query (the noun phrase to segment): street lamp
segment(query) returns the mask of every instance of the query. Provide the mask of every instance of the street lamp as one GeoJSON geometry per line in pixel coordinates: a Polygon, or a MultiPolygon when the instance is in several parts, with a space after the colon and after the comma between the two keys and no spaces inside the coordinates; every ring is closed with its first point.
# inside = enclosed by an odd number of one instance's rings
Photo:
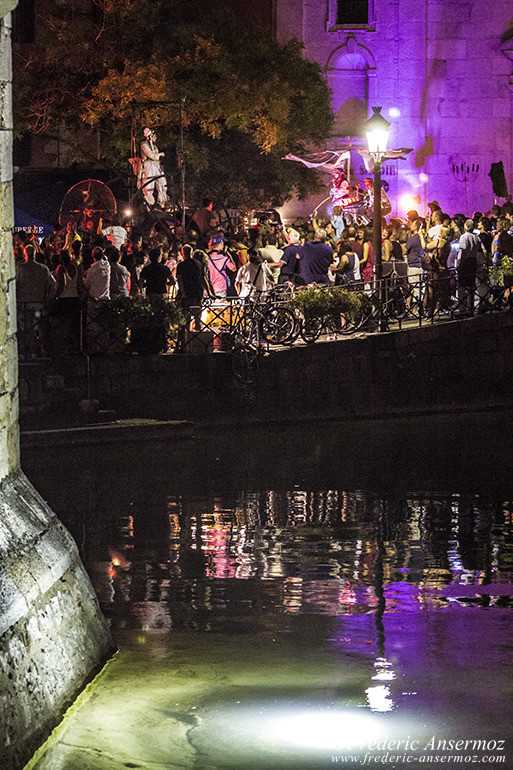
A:
{"type": "Polygon", "coordinates": [[[379,289],[382,276],[382,235],[381,192],[381,166],[387,151],[388,135],[390,124],[381,114],[381,107],[373,107],[373,114],[367,122],[366,131],[369,154],[374,158],[373,185],[373,247],[375,276],[379,289]]]}

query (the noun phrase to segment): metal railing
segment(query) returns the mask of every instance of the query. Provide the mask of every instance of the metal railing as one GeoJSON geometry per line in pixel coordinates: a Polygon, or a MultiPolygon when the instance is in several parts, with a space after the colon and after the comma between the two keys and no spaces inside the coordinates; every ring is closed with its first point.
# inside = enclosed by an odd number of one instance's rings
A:
{"type": "MultiPolygon", "coordinates": [[[[466,277],[450,271],[437,276],[424,273],[419,276],[408,276],[406,266],[393,266],[378,285],[365,286],[361,283],[343,287],[361,296],[360,310],[342,316],[331,329],[330,337],[358,332],[378,332],[441,323],[484,313],[502,312],[512,306],[513,298],[509,287],[495,285],[488,277],[466,277]]],[[[17,308],[19,357],[21,361],[38,360],[71,355],[110,355],[142,350],[136,346],[136,333],[121,326],[117,328],[102,315],[101,308],[105,301],[67,304],[57,300],[49,303],[19,302],[17,308]]],[[[236,338],[259,344],[292,344],[299,338],[301,319],[297,313],[298,328],[286,334],[272,333],[256,340],[263,316],[274,308],[284,307],[291,295],[274,293],[255,301],[232,297],[220,299],[206,298],[198,305],[184,309],[185,320],[180,326],[162,329],[150,352],[193,354],[230,350],[236,338]]]]}

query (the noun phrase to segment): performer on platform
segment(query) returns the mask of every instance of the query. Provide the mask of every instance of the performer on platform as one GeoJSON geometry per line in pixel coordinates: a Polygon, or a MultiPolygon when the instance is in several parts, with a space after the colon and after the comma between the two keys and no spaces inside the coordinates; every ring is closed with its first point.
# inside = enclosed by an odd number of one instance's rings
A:
{"type": "Polygon", "coordinates": [[[157,202],[160,207],[164,208],[168,200],[167,191],[167,185],[160,159],[165,155],[157,149],[155,132],[148,128],[144,128],[144,139],[141,144],[141,155],[142,163],[140,185],[142,189],[145,200],[152,206],[157,202]]]}
{"type": "MultiPolygon", "coordinates": [[[[374,183],[372,178],[368,177],[364,179],[365,193],[365,203],[371,216],[373,212],[374,200],[374,183]]],[[[382,216],[388,216],[391,214],[392,208],[390,200],[383,186],[381,187],[381,206],[382,216]]]]}

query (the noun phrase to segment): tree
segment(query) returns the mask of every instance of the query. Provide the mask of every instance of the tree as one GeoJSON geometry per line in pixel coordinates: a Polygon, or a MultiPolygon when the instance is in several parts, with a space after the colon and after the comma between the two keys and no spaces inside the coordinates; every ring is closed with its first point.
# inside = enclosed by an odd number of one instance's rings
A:
{"type": "MultiPolygon", "coordinates": [[[[80,136],[85,126],[100,133],[102,158],[109,164],[125,164],[130,151],[130,136],[134,114],[139,121],[139,137],[143,124],[158,127],[159,145],[167,150],[168,161],[175,156],[181,117],[184,130],[188,180],[200,198],[203,187],[229,205],[268,205],[286,197],[294,187],[304,195],[318,184],[316,175],[300,165],[281,161],[285,152],[301,152],[305,145],[321,144],[329,133],[332,121],[329,91],[317,64],[303,59],[301,46],[295,41],[282,45],[271,39],[259,26],[241,23],[230,11],[212,12],[194,0],[92,0],[92,10],[82,14],[78,5],[55,0],[46,6],[40,35],[34,47],[14,45],[15,118],[17,134],[27,130],[37,133],[58,133],[69,142],[80,136]],[[157,101],[160,105],[137,109],[137,104],[157,101]]],[[[83,146],[77,141],[77,160],[83,146]]]]}

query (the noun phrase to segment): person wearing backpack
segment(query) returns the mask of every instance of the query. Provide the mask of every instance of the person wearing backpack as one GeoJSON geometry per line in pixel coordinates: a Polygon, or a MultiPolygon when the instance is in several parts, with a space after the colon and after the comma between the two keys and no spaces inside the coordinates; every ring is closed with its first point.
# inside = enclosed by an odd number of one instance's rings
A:
{"type": "Polygon", "coordinates": [[[216,297],[222,298],[226,297],[229,288],[231,284],[231,276],[228,271],[236,272],[236,268],[229,256],[223,253],[224,243],[223,235],[216,235],[210,239],[208,247],[208,264],[211,282],[216,297]]]}

